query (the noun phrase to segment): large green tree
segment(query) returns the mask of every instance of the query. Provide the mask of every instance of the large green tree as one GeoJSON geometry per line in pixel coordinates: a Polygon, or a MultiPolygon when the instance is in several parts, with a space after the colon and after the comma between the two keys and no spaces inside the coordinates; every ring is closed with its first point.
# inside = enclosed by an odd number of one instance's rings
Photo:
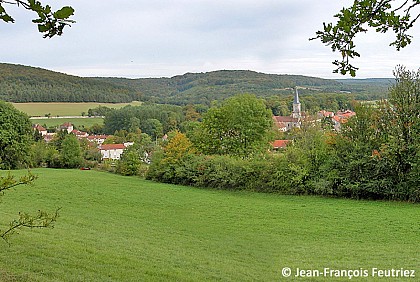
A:
{"type": "Polygon", "coordinates": [[[61,166],[65,168],[76,168],[81,166],[83,162],[82,153],[82,152],[79,141],[76,136],[72,134],[67,134],[64,138],[61,144],[61,148],[59,149],[61,166]]]}
{"type": "Polygon", "coordinates": [[[245,94],[241,94],[228,99],[222,102],[221,106],[217,106],[210,108],[208,112],[203,116],[203,120],[193,137],[193,141],[199,150],[206,154],[232,155],[236,156],[245,157],[258,152],[263,152],[268,148],[270,133],[272,129],[272,114],[267,108],[264,101],[255,97],[255,95],[245,94]]]}
{"type": "Polygon", "coordinates": [[[390,164],[393,173],[399,182],[406,182],[405,186],[413,186],[412,181],[415,180],[417,188],[419,186],[420,160],[420,69],[417,71],[410,71],[400,65],[394,72],[396,79],[396,83],[390,90],[389,99],[384,104],[382,111],[383,120],[382,125],[386,133],[387,143],[382,149],[383,154],[387,159],[390,164]]]}
{"type": "Polygon", "coordinates": [[[323,30],[316,31],[316,37],[311,39],[319,39],[333,50],[339,52],[341,56],[341,60],[336,60],[332,63],[338,67],[333,72],[344,74],[350,73],[351,76],[355,76],[357,68],[350,63],[351,59],[360,56],[355,47],[354,40],[357,34],[367,32],[369,27],[375,29],[376,32],[386,33],[390,30],[395,33],[396,37],[394,41],[389,44],[395,46],[398,51],[410,44],[413,36],[408,33],[419,17],[420,0],[414,0],[397,1],[393,0],[354,0],[353,5],[343,9],[334,16],[338,19],[335,24],[331,23],[323,23],[323,30]]]}
{"type": "Polygon", "coordinates": [[[1,101],[0,102],[0,169],[13,169],[23,167],[28,164],[30,155],[29,150],[30,146],[33,141],[33,132],[30,121],[28,116],[14,108],[11,104],[1,101]]]}
{"type": "Polygon", "coordinates": [[[44,38],[50,38],[57,35],[62,35],[64,28],[75,22],[69,18],[74,14],[74,8],[67,6],[65,6],[56,11],[53,11],[50,5],[43,5],[40,1],[32,0],[0,0],[0,19],[7,23],[11,23],[15,22],[14,18],[8,13],[6,9],[7,5],[16,5],[25,9],[33,12],[37,14],[37,18],[35,18],[32,22],[37,24],[39,32],[44,33],[44,38]]]}

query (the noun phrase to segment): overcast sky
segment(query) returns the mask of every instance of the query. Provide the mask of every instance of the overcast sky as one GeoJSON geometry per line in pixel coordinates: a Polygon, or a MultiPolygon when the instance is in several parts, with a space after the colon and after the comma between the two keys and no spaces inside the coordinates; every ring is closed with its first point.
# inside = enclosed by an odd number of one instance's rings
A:
{"type": "MultiPolygon", "coordinates": [[[[331,62],[339,57],[318,41],[309,41],[322,26],[323,21],[330,22],[339,9],[353,1],[343,0],[174,0],[54,0],[44,1],[54,3],[53,8],[70,5],[76,9],[74,19],[78,22],[66,30],[63,36],[45,40],[31,21],[35,17],[32,13],[9,6],[9,13],[17,20],[15,24],[0,23],[0,62],[29,65],[80,76],[111,76],[137,78],[142,77],[168,77],[189,72],[204,72],[225,69],[237,69],[279,74],[296,74],[328,78],[344,78],[340,75],[331,73],[334,68],[331,62]]],[[[358,78],[375,77],[392,77],[392,72],[397,64],[402,64],[413,70],[420,67],[420,24],[411,33],[414,37],[413,44],[399,52],[387,45],[393,40],[393,36],[371,33],[359,36],[355,43],[362,56],[353,63],[360,68],[358,78]]]]}

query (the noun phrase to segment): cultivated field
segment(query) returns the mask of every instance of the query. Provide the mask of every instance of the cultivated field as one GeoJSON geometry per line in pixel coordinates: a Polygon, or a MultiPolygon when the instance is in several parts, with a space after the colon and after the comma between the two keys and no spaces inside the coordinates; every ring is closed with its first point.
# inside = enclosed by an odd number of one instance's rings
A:
{"type": "Polygon", "coordinates": [[[24,230],[10,239],[11,247],[0,241],[0,281],[206,281],[373,281],[372,277],[365,279],[283,278],[281,270],[285,267],[307,269],[369,269],[373,268],[390,269],[415,269],[417,278],[404,280],[380,278],[375,281],[414,281],[420,277],[419,226],[420,205],[392,202],[377,202],[300,196],[291,196],[210,190],[163,184],[96,171],[36,169],[39,178],[33,187],[20,187],[5,194],[0,205],[0,230],[5,228],[4,223],[11,221],[19,211],[35,212],[39,209],[53,210],[57,207],[62,207],[56,227],[50,230],[24,230]]]}
{"type": "Polygon", "coordinates": [[[81,116],[82,112],[87,113],[90,108],[94,108],[100,106],[106,106],[112,108],[120,108],[130,104],[131,105],[140,105],[142,102],[134,102],[130,103],[115,103],[117,104],[109,103],[12,103],[16,108],[26,113],[30,116],[39,116],[43,117],[47,114],[51,114],[51,116],[81,116]]]}
{"type": "Polygon", "coordinates": [[[86,129],[86,127],[90,127],[96,124],[102,125],[103,123],[103,118],[97,117],[93,118],[62,118],[40,119],[31,119],[32,124],[39,124],[44,126],[45,124],[46,128],[53,127],[57,127],[62,124],[66,122],[70,122],[77,128],[81,128],[83,125],[86,129]]]}

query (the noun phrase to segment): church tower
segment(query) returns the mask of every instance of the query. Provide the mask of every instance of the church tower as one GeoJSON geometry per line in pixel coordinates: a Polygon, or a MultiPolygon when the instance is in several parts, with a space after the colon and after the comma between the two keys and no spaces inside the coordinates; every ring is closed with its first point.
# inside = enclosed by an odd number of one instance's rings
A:
{"type": "Polygon", "coordinates": [[[295,92],[293,104],[293,108],[292,117],[300,119],[301,117],[301,103],[299,101],[299,95],[297,87],[295,87],[295,92]]]}

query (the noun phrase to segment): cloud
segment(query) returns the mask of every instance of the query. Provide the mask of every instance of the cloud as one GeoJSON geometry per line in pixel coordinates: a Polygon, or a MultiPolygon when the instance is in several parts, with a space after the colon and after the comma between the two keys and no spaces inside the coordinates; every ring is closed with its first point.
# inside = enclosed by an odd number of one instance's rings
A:
{"type": "MultiPolygon", "coordinates": [[[[352,1],[274,0],[227,0],[223,1],[207,0],[179,0],[175,1],[163,0],[148,1],[142,0],[92,0],[88,1],[60,0],[55,6],[72,5],[76,11],[75,18],[76,22],[62,37],[45,40],[36,31],[36,27],[29,22],[34,16],[19,9],[15,10],[17,23],[13,25],[0,24],[0,31],[4,44],[0,44],[0,51],[5,62],[17,63],[42,67],[83,76],[125,76],[130,77],[169,76],[190,72],[198,72],[222,69],[246,69],[274,73],[304,74],[323,77],[333,77],[331,61],[338,57],[317,41],[308,41],[322,25],[322,21],[331,21],[340,8],[352,1]]],[[[375,57],[381,54],[388,54],[386,42],[378,44],[368,38],[359,43],[363,56],[359,62],[373,75],[363,74],[369,76],[378,76],[390,73],[389,67],[395,60],[375,57]]],[[[405,56],[412,56],[415,51],[411,51],[405,56]]],[[[419,61],[411,59],[410,62],[419,64],[419,61]]]]}

